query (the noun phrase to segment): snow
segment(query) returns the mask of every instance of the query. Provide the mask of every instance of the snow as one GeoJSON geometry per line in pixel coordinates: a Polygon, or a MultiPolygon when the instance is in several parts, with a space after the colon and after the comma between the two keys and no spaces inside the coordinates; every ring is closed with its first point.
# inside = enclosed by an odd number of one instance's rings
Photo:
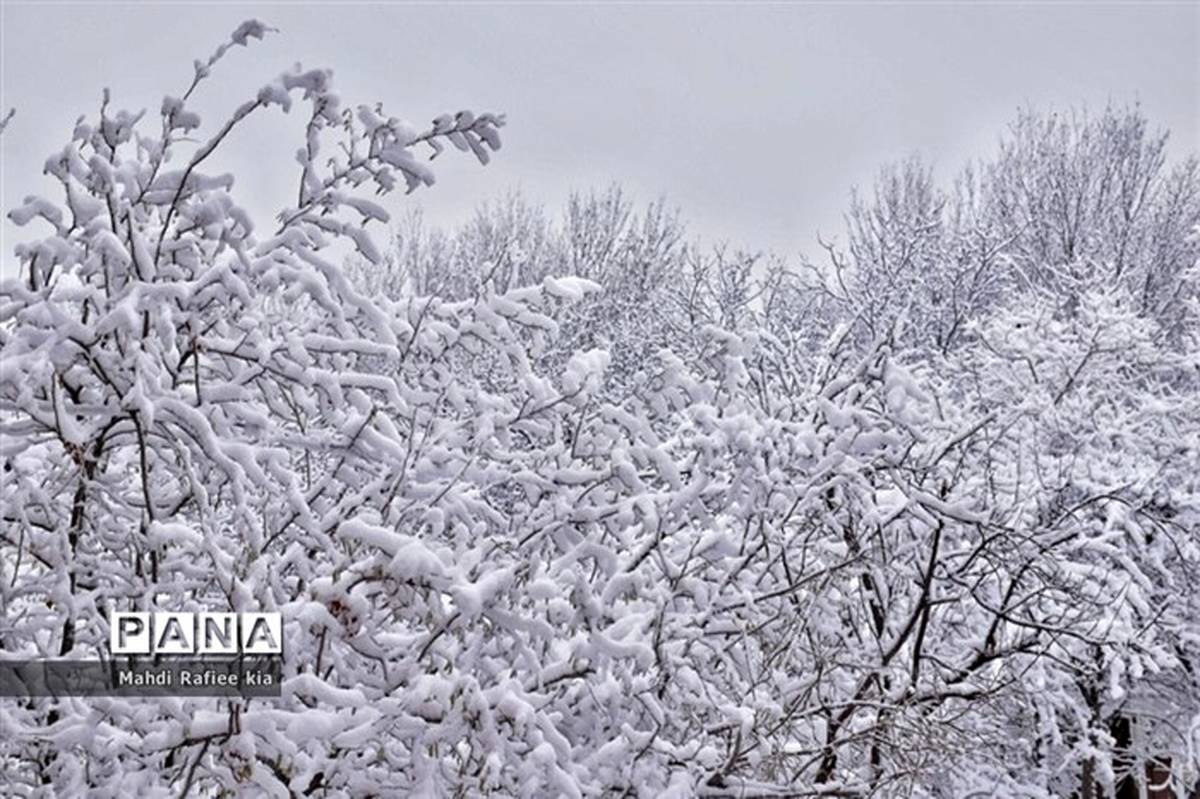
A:
{"type": "MultiPolygon", "coordinates": [[[[1019,125],[977,204],[938,192],[919,166],[901,166],[852,214],[854,247],[836,281],[764,271],[754,257],[692,250],[660,204],[637,214],[619,192],[574,198],[560,223],[516,202],[486,210],[461,230],[384,246],[371,237],[390,217],[375,193],[433,185],[435,175],[415,144],[448,141],[485,162],[499,149],[503,116],[459,111],[420,133],[376,106],[341,106],[329,69],[289,71],[196,141],[178,135],[202,126],[186,94],[164,98],[158,120],[109,108],[74,125],[72,140],[47,163],[62,200],[31,198],[9,214],[33,236],[13,249],[17,276],[0,284],[0,635],[7,653],[106,657],[110,610],[280,610],[284,619],[284,680],[279,699],[72,697],[0,704],[0,760],[21,794],[178,796],[191,773],[193,795],[792,795],[798,790],[866,796],[1072,796],[1087,762],[1110,795],[1126,757],[1170,756],[1182,779],[1195,777],[1198,524],[1195,453],[1200,450],[1195,241],[1174,230],[1163,177],[1148,176],[1147,214],[1134,223],[1092,168],[1159,163],[1136,123],[1114,117],[1050,148],[1019,125]],[[231,175],[205,173],[209,157],[248,114],[296,104],[306,108],[295,192],[261,238],[231,175]],[[1048,174],[1089,196],[1079,259],[1055,252],[1048,174]],[[1129,223],[1127,263],[1115,274],[1113,231],[1129,223]],[[1047,228],[1030,231],[1000,210],[1014,206],[1047,228]],[[1133,742],[1117,744],[1121,719],[1134,720],[1133,742]]],[[[228,51],[271,30],[251,20],[194,70],[199,82],[228,51]]]]}

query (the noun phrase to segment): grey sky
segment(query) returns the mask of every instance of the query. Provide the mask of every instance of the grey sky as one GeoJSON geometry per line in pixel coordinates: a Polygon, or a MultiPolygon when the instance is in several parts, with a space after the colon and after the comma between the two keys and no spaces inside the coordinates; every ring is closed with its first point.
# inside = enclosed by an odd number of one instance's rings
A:
{"type": "MultiPolygon", "coordinates": [[[[417,123],[460,108],[506,112],[505,147],[485,170],[456,151],[441,159],[436,188],[390,204],[396,211],[419,200],[436,222],[462,219],[476,202],[517,186],[553,211],[570,190],[618,181],[644,199],[662,194],[681,207],[692,231],[704,238],[792,253],[813,248],[814,231],[835,232],[851,185],[867,183],[880,164],[916,151],[930,157],[944,175],[974,155],[986,154],[1017,107],[1140,102],[1153,122],[1172,129],[1175,154],[1193,151],[1200,140],[1200,5],[1023,4],[567,5],[238,4],[4,4],[1,35],[0,104],[18,113],[1,140],[4,211],[30,192],[54,192],[39,175],[46,156],[65,141],[78,114],[94,114],[104,85],[113,88],[115,106],[156,111],[163,95],[183,92],[195,57],[206,56],[243,18],[259,17],[282,32],[229,54],[197,100],[209,131],[231,107],[294,63],[332,67],[344,103],[383,101],[389,112],[417,123]]],[[[238,195],[254,211],[274,210],[294,194],[300,114],[288,119],[273,111],[243,128],[220,169],[238,174],[238,195]]],[[[15,230],[5,221],[4,256],[10,256],[15,230]]]]}

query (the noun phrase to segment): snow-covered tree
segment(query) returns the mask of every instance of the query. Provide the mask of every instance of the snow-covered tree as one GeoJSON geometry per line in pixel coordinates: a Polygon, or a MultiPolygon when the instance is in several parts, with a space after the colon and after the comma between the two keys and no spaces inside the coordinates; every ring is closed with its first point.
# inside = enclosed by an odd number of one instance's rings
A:
{"type": "Polygon", "coordinates": [[[275,710],[235,704],[97,702],[90,708],[72,700],[3,706],[5,775],[21,786],[51,785],[60,795],[185,792],[192,783],[279,792],[283,782],[373,780],[349,759],[336,760],[340,775],[313,764],[302,742],[326,715],[314,703],[327,691],[359,684],[356,674],[332,675],[321,629],[341,614],[334,589],[356,545],[337,523],[379,490],[368,478],[382,446],[402,435],[376,404],[398,409],[418,386],[380,373],[417,354],[407,321],[355,291],[329,256],[343,240],[374,262],[381,259],[364,226],[388,215],[361,191],[428,186],[434,178],[415,150],[452,143],[487,162],[503,118],[461,111],[420,132],[372,107],[344,108],[333,92],[329,70],[292,70],[264,87],[197,144],[190,144],[201,122],[187,103],[229,49],[270,32],[261,22],[245,22],[209,59],[196,62],[192,82],[180,96],[166,97],[149,133],[146,114],[112,110],[107,91],[97,119],[80,118],[68,144],[46,161],[46,172],[63,187],[60,203],[31,197],[9,216],[16,224],[44,223],[50,235],[18,246],[19,275],[0,287],[0,402],[3,438],[3,644],[12,657],[105,656],[109,612],[132,609],[287,610],[288,681],[285,705],[275,710]],[[308,106],[301,145],[299,196],[263,234],[234,200],[232,176],[204,174],[205,163],[247,116],[276,106],[287,112],[298,100],[308,106]]]}

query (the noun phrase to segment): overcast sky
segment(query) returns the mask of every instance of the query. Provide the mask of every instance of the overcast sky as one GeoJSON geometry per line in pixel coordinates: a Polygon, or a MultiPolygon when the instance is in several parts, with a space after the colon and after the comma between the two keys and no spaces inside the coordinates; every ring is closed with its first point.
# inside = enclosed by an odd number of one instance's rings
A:
{"type": "MultiPolygon", "coordinates": [[[[31,192],[53,192],[40,173],[46,156],[65,142],[78,114],[95,114],[103,87],[112,87],[114,106],[156,111],[164,94],[181,94],[191,76],[191,59],[206,56],[243,19],[257,16],[281,32],[228,55],[196,100],[207,125],[294,63],[332,67],[344,103],[383,102],[390,113],[419,123],[460,108],[506,112],[505,147],[486,169],[454,151],[441,160],[436,188],[391,204],[394,209],[419,202],[435,220],[456,221],[478,201],[517,187],[554,210],[570,190],[619,182],[644,199],[664,195],[682,209],[692,231],[706,239],[789,253],[813,250],[814,232],[836,233],[851,184],[865,184],[882,163],[919,151],[947,175],[970,157],[987,154],[1017,107],[1140,102],[1152,122],[1172,129],[1175,155],[1196,150],[1200,138],[1200,4],[1068,4],[521,4],[453,5],[297,3],[3,4],[0,26],[0,104],[18,113],[0,141],[4,210],[31,192]]],[[[275,210],[294,195],[300,114],[288,119],[273,111],[242,128],[220,168],[238,174],[238,195],[253,211],[275,210]]],[[[4,257],[10,256],[16,230],[5,221],[4,257]]]]}

